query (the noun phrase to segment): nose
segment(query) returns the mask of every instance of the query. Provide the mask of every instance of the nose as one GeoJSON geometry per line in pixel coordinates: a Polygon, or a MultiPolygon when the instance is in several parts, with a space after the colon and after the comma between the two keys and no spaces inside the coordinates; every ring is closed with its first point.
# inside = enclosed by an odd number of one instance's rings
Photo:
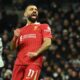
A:
{"type": "Polygon", "coordinates": [[[32,11],[36,13],[37,12],[35,9],[32,11]]]}

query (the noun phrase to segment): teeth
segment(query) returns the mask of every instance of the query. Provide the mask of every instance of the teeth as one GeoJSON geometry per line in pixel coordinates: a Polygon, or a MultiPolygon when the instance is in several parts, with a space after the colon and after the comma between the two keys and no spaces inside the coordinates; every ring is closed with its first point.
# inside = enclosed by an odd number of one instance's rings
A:
{"type": "Polygon", "coordinates": [[[36,13],[31,14],[35,16],[36,16],[36,13]]]}
{"type": "Polygon", "coordinates": [[[33,15],[31,16],[35,16],[37,15],[33,15]]]}

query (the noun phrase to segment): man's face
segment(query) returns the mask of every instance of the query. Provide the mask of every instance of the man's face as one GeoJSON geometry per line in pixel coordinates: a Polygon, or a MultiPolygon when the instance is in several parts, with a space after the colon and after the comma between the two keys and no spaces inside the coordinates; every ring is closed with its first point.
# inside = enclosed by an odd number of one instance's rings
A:
{"type": "Polygon", "coordinates": [[[28,6],[24,13],[24,17],[28,18],[28,20],[32,21],[30,22],[35,22],[37,20],[38,14],[38,10],[36,6],[35,5],[32,5],[28,6]]]}

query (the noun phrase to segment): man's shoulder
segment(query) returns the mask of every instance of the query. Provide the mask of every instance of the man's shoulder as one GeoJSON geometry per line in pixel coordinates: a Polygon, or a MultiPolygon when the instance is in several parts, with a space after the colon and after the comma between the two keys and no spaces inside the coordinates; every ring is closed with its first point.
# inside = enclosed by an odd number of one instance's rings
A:
{"type": "Polygon", "coordinates": [[[35,22],[34,25],[41,26],[50,26],[46,23],[35,22]]]}
{"type": "Polygon", "coordinates": [[[42,23],[41,25],[40,23],[40,28],[43,29],[45,29],[49,27],[50,26],[46,23],[42,23]]]}
{"type": "Polygon", "coordinates": [[[19,28],[20,30],[24,30],[26,28],[26,24],[25,26],[19,28]]]}
{"type": "Polygon", "coordinates": [[[49,27],[49,25],[45,23],[41,23],[39,24],[35,24],[34,27],[37,27],[41,29],[45,29],[45,28],[49,27]]]}

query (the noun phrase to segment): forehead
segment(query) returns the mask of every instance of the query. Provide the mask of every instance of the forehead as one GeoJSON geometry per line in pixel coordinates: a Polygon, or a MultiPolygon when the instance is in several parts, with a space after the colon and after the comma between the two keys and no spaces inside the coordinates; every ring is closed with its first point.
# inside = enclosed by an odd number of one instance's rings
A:
{"type": "Polygon", "coordinates": [[[36,9],[38,8],[34,5],[30,5],[25,9],[30,9],[35,8],[36,9]]]}

